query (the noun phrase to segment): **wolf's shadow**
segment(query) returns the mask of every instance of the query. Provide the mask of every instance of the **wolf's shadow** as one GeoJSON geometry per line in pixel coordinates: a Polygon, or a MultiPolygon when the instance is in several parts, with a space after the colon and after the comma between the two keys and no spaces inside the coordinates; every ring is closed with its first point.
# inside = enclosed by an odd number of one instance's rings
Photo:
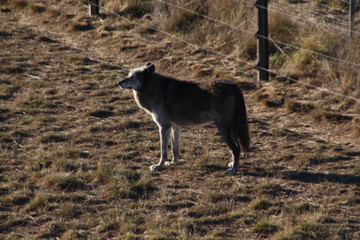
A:
{"type": "Polygon", "coordinates": [[[360,176],[348,174],[323,173],[315,173],[303,171],[269,171],[265,169],[259,169],[259,168],[255,171],[249,171],[249,169],[244,169],[240,170],[244,175],[248,175],[252,176],[261,177],[278,178],[286,180],[294,180],[307,183],[318,183],[327,182],[345,184],[351,184],[355,185],[360,186],[360,176]]]}

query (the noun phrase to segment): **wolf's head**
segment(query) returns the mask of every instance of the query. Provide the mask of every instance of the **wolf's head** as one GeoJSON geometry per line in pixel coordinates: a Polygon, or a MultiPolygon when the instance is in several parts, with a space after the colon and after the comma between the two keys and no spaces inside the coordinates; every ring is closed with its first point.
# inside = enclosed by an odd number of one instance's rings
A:
{"type": "Polygon", "coordinates": [[[151,63],[147,63],[147,64],[139,68],[131,70],[128,75],[128,77],[117,83],[122,88],[124,88],[133,89],[137,91],[141,89],[147,82],[155,71],[155,65],[151,63]]]}

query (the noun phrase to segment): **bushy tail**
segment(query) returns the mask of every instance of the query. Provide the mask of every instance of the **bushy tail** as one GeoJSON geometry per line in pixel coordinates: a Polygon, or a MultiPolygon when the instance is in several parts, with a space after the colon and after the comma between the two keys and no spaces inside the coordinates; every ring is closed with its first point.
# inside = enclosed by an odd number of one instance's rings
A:
{"type": "Polygon", "coordinates": [[[234,135],[237,136],[237,140],[240,141],[241,146],[247,153],[250,149],[250,138],[248,126],[246,107],[244,98],[241,90],[238,87],[238,91],[236,93],[235,111],[234,116],[233,125],[234,135]]]}

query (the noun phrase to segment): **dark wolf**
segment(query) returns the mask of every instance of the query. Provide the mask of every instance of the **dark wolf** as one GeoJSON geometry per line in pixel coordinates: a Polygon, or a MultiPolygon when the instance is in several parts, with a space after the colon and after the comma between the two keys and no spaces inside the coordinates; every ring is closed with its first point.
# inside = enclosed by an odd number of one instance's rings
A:
{"type": "Polygon", "coordinates": [[[249,143],[250,141],[247,118],[246,107],[242,92],[237,85],[225,80],[217,80],[209,82],[199,83],[188,81],[182,81],[156,73],[154,64],[148,63],[146,65],[130,71],[128,77],[117,83],[122,88],[127,88],[133,90],[135,100],[140,107],[150,114],[159,127],[160,139],[161,157],[159,163],[151,166],[150,169],[154,171],[162,169],[164,165],[173,164],[177,164],[179,157],[179,145],[180,127],[202,124],[210,121],[214,122],[222,138],[232,151],[233,159],[226,174],[234,174],[238,171],[239,165],[239,161],[241,146],[245,151],[249,151],[249,143]],[[167,152],[170,138],[171,135],[172,142],[173,158],[171,162],[167,162],[168,158],[167,152]]]}

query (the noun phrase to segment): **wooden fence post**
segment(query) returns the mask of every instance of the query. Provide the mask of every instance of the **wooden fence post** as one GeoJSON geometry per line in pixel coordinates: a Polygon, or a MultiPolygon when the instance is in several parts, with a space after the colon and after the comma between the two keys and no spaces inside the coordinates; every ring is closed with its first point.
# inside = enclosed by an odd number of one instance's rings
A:
{"type": "Polygon", "coordinates": [[[258,40],[257,44],[258,58],[258,66],[257,64],[259,71],[258,76],[258,80],[269,81],[269,51],[268,28],[268,0],[257,0],[256,5],[258,9],[258,29],[257,36],[258,40]]]}
{"type": "Polygon", "coordinates": [[[99,15],[100,10],[99,1],[100,0],[89,0],[89,12],[91,16],[98,15],[99,15]]]}
{"type": "Polygon", "coordinates": [[[356,3],[355,5],[355,0],[350,0],[349,7],[349,37],[352,38],[353,28],[355,13],[356,3]]]}

